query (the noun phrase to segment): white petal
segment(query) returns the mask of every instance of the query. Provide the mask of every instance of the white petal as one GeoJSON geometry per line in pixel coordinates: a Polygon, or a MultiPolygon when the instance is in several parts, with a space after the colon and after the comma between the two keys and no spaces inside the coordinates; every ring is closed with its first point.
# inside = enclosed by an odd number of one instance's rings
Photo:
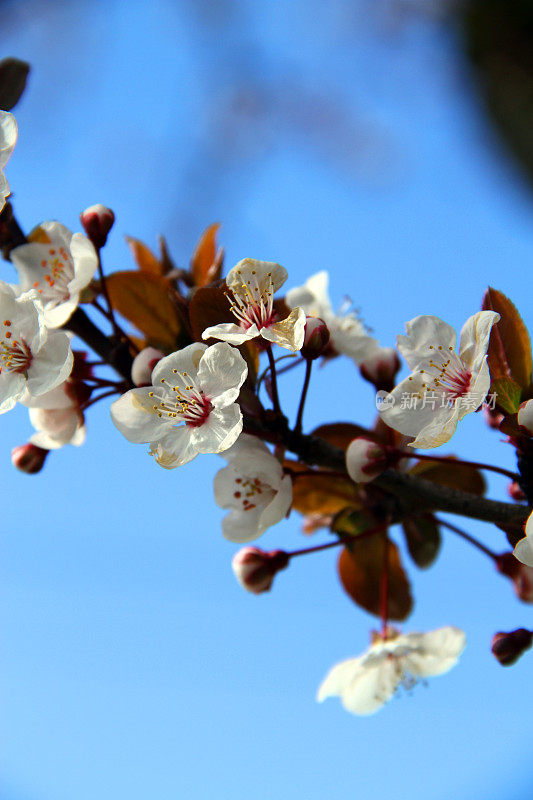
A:
{"type": "Polygon", "coordinates": [[[191,428],[191,441],[200,453],[220,453],[233,445],[241,432],[243,424],[242,414],[238,405],[234,403],[222,409],[213,408],[204,424],[196,428],[191,428]]]}
{"type": "Polygon", "coordinates": [[[72,232],[63,224],[55,220],[43,221],[39,227],[46,233],[52,243],[56,244],[65,248],[68,253],[70,250],[70,245],[72,237],[72,232]]]}
{"type": "Polygon", "coordinates": [[[442,445],[450,440],[455,432],[460,418],[461,408],[459,404],[450,409],[442,409],[442,413],[437,416],[425,427],[421,430],[416,438],[409,446],[416,448],[420,448],[431,449],[442,445]]]}
{"type": "Polygon", "coordinates": [[[220,507],[225,509],[235,506],[237,502],[234,496],[237,486],[235,482],[236,478],[240,476],[240,472],[236,471],[232,464],[230,464],[217,472],[214,479],[214,495],[215,501],[220,507]]]}
{"type": "Polygon", "coordinates": [[[93,277],[97,267],[98,261],[98,257],[95,248],[88,238],[81,233],[77,233],[72,236],[70,246],[70,250],[74,263],[75,278],[69,284],[69,291],[71,295],[78,293],[89,284],[93,277]]]}
{"type": "Polygon", "coordinates": [[[226,279],[226,283],[231,290],[236,290],[239,294],[239,290],[243,283],[249,281],[257,281],[260,287],[269,288],[272,284],[272,291],[275,292],[284,284],[288,276],[287,272],[284,267],[274,262],[261,261],[249,258],[245,258],[236,264],[229,272],[226,279]]]}
{"type": "Polygon", "coordinates": [[[4,167],[12,153],[16,143],[18,132],[16,120],[12,113],[0,110],[0,168],[4,167]]]}
{"type": "Polygon", "coordinates": [[[287,304],[291,307],[301,306],[308,315],[324,318],[324,314],[327,316],[331,311],[331,305],[328,292],[329,275],[327,271],[322,271],[310,277],[303,286],[292,289],[287,292],[286,299],[287,304]]]}
{"type": "Polygon", "coordinates": [[[415,436],[435,419],[446,421],[452,415],[452,410],[446,406],[441,408],[442,398],[440,393],[436,392],[437,398],[434,404],[428,401],[424,405],[425,386],[427,379],[424,373],[415,372],[398,384],[388,396],[387,401],[391,404],[385,408],[385,402],[380,407],[379,412],[381,417],[388,426],[406,435],[415,436]],[[407,398],[407,403],[402,402],[407,398]]]}
{"type": "Polygon", "coordinates": [[[423,634],[407,634],[405,638],[409,640],[412,650],[402,660],[406,670],[415,677],[426,677],[438,675],[445,673],[455,665],[466,644],[466,637],[464,632],[456,627],[448,626],[423,634]]]}
{"type": "Polygon", "coordinates": [[[141,387],[127,392],[112,404],[110,410],[112,421],[119,430],[130,442],[137,443],[154,442],[163,437],[173,422],[165,418],[159,418],[154,408],[154,399],[148,395],[152,391],[152,387],[141,387]]]}
{"type": "Polygon", "coordinates": [[[340,664],[333,668],[319,689],[318,698],[319,702],[330,695],[340,695],[343,707],[347,710],[358,715],[368,715],[377,711],[392,697],[400,682],[402,674],[394,658],[383,658],[370,664],[360,659],[354,659],[340,664]]]}
{"type": "Polygon", "coordinates": [[[68,395],[65,389],[67,384],[62,384],[57,387],[37,397],[29,396],[23,400],[22,404],[29,408],[55,409],[70,408],[76,405],[68,395]]]}
{"type": "Polygon", "coordinates": [[[522,563],[533,568],[533,512],[529,517],[527,521],[525,530],[526,536],[518,541],[513,552],[515,557],[522,563]]]}
{"type": "Polygon", "coordinates": [[[246,378],[248,370],[247,365],[240,352],[223,341],[208,348],[204,353],[200,361],[198,369],[198,382],[202,388],[204,395],[210,399],[214,407],[223,408],[236,400],[239,394],[240,388],[246,378]]]}
{"type": "Polygon", "coordinates": [[[0,375],[0,415],[12,409],[16,403],[25,393],[26,381],[24,375],[17,373],[8,373],[4,369],[0,375]]]}
{"type": "Polygon", "coordinates": [[[282,480],[279,488],[269,505],[264,508],[260,516],[259,527],[259,536],[270,527],[281,521],[287,513],[292,503],[293,496],[292,483],[290,476],[285,476],[282,480]]]}
{"type": "Polygon", "coordinates": [[[421,315],[406,323],[407,336],[400,335],[397,339],[398,348],[406,360],[410,368],[414,370],[424,361],[432,357],[432,349],[440,345],[445,349],[449,347],[455,349],[456,341],[456,333],[451,326],[436,316],[421,315]]]}
{"type": "Polygon", "coordinates": [[[235,543],[244,543],[252,541],[258,538],[262,532],[259,527],[261,512],[261,508],[256,508],[245,511],[239,510],[233,510],[222,519],[222,531],[224,538],[235,543]]]}
{"type": "Polygon", "coordinates": [[[492,327],[501,318],[498,313],[491,311],[480,311],[469,318],[465,323],[461,331],[460,337],[459,354],[461,358],[470,370],[479,369],[479,365],[487,351],[492,327]]]}
{"type": "Polygon", "coordinates": [[[171,469],[188,463],[196,457],[199,451],[192,440],[191,433],[191,429],[186,426],[173,427],[156,445],[152,447],[151,451],[159,465],[167,469],[171,469]]]}
{"type": "Polygon", "coordinates": [[[73,364],[73,355],[71,349],[69,336],[64,331],[51,331],[46,341],[38,352],[34,356],[28,372],[27,389],[30,394],[36,396],[49,391],[65,381],[71,373],[73,364]]]}
{"type": "Polygon", "coordinates": [[[300,350],[303,345],[305,333],[306,316],[304,310],[298,307],[292,310],[286,318],[267,327],[262,328],[260,333],[263,338],[285,348],[295,351],[300,350]]]}
{"type": "Polygon", "coordinates": [[[221,323],[221,324],[209,327],[203,331],[202,336],[204,340],[211,338],[219,339],[232,345],[238,346],[250,340],[259,336],[259,331],[256,325],[254,324],[245,330],[238,325],[231,323],[221,323]]]}
{"type": "Polygon", "coordinates": [[[207,349],[207,345],[196,342],[161,359],[156,365],[152,373],[152,381],[153,385],[158,387],[162,382],[167,381],[172,384],[176,383],[173,377],[174,369],[179,373],[186,373],[191,377],[196,378],[198,368],[201,358],[207,349]]]}

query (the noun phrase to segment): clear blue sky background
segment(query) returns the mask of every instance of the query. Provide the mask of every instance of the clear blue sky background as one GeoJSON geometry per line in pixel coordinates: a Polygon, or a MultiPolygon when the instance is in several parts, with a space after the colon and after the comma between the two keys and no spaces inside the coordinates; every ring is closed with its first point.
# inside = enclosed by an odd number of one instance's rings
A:
{"type": "MultiPolygon", "coordinates": [[[[87,444],[52,454],[42,475],[27,477],[12,469],[8,451],[32,432],[21,408],[1,418],[2,542],[1,552],[3,773],[4,800],[99,800],[167,798],[234,800],[302,797],[311,800],[380,796],[409,800],[518,800],[531,796],[531,655],[506,671],[491,658],[489,644],[493,631],[533,626],[532,609],[515,601],[511,587],[483,556],[447,535],[437,566],[423,574],[410,566],[417,606],[404,630],[427,630],[451,623],[466,629],[469,644],[457,669],[395,700],[374,718],[352,718],[334,701],[316,705],[315,690],[332,663],[364,650],[373,620],[346,599],[336,580],[334,552],[299,560],[280,576],[271,595],[249,596],[235,582],[229,564],[236,547],[221,539],[221,513],[212,500],[212,479],[223,460],[207,456],[168,473],[114,430],[104,403],[89,412],[87,444]]],[[[109,270],[131,266],[123,234],[136,235],[151,244],[164,232],[175,260],[185,265],[201,229],[219,219],[229,267],[244,256],[280,261],[288,268],[292,287],[319,269],[330,269],[334,302],[349,294],[384,345],[392,344],[407,319],[426,312],[439,315],[458,327],[477,309],[487,283],[514,297],[528,323],[533,322],[530,270],[533,236],[531,196],[494,139],[471,93],[450,31],[417,19],[399,26],[379,2],[243,1],[107,2],[4,2],[0,7],[1,54],[26,58],[34,65],[27,92],[16,112],[21,135],[7,172],[24,227],[55,217],[76,230],[78,211],[97,201],[113,207],[118,219],[104,259],[109,270]]],[[[372,422],[373,394],[347,361],[318,370],[306,414],[307,427],[340,419],[372,422]]],[[[478,415],[468,417],[448,451],[512,466],[512,453],[478,415]]],[[[302,547],[299,517],[295,515],[258,541],[264,547],[302,547]]],[[[467,528],[496,549],[506,549],[498,529],[472,523],[467,528]]],[[[300,375],[283,386],[286,408],[293,413],[300,375]]],[[[490,480],[490,496],[505,498],[505,481],[490,480]]]]}

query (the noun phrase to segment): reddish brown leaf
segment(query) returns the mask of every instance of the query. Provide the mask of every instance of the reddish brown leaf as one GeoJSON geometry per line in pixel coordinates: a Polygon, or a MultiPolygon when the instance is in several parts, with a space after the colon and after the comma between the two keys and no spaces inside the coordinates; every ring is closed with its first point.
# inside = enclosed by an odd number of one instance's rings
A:
{"type": "Polygon", "coordinates": [[[164,272],[164,268],[161,262],[147,246],[139,240],[126,235],[126,241],[132,253],[134,259],[140,270],[146,273],[158,276],[162,276],[164,272]]]}
{"type": "Polygon", "coordinates": [[[442,462],[420,461],[413,466],[410,473],[426,480],[432,481],[445,486],[474,494],[483,495],[486,489],[486,483],[481,473],[475,468],[454,463],[453,457],[450,457],[451,460],[450,465],[442,462]]]}
{"type": "Polygon", "coordinates": [[[533,366],[530,337],[526,327],[518,311],[510,299],[490,286],[483,299],[482,308],[486,310],[494,310],[500,314],[500,320],[492,329],[488,352],[488,361],[492,379],[505,378],[510,378],[523,388],[530,387],[533,366]]]}
{"type": "MultiPolygon", "coordinates": [[[[189,316],[192,332],[196,341],[203,341],[202,334],[206,328],[217,324],[231,322],[235,323],[236,320],[230,309],[230,303],[225,294],[225,287],[205,287],[197,290],[194,294],[190,303],[189,310],[189,316]]],[[[208,339],[207,344],[213,344],[218,340],[212,339],[208,339]]]]}
{"type": "Polygon", "coordinates": [[[308,467],[300,465],[296,462],[287,460],[284,465],[296,472],[305,470],[307,474],[295,477],[293,481],[293,508],[304,514],[334,514],[348,507],[355,508],[361,508],[361,503],[359,491],[355,484],[347,477],[345,478],[334,475],[308,473],[308,467]]]}
{"type": "Polygon", "coordinates": [[[216,280],[220,277],[221,263],[221,259],[217,257],[217,245],[216,241],[217,233],[220,227],[220,223],[216,223],[209,226],[202,234],[194,251],[191,261],[191,271],[195,286],[199,287],[203,287],[216,280]]]}
{"type": "Polygon", "coordinates": [[[403,528],[409,552],[415,564],[421,568],[427,568],[434,562],[440,549],[441,539],[439,528],[433,516],[427,515],[422,517],[416,517],[412,516],[405,519],[403,523],[403,528]]]}
{"type": "Polygon", "coordinates": [[[346,449],[352,440],[358,437],[363,436],[371,439],[375,438],[374,434],[361,426],[355,424],[343,422],[335,423],[322,425],[315,429],[311,434],[323,439],[329,443],[342,449],[346,449]]]}
{"type": "Polygon", "coordinates": [[[141,331],[151,345],[168,352],[175,350],[179,342],[181,326],[176,309],[170,296],[168,282],[162,277],[142,271],[121,271],[109,275],[106,279],[107,290],[113,307],[141,331]]]}
{"type": "Polygon", "coordinates": [[[388,548],[387,558],[388,564],[388,618],[392,620],[404,620],[410,614],[413,604],[409,581],[401,563],[397,546],[382,534],[356,539],[340,553],[338,564],[339,575],[344,589],[355,603],[370,613],[379,616],[381,603],[381,581],[386,543],[388,548]]]}

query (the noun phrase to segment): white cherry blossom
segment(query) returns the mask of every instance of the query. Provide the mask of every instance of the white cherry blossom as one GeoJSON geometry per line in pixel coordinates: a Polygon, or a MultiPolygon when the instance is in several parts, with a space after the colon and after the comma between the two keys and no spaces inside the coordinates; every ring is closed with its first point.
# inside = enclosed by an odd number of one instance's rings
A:
{"type": "Polygon", "coordinates": [[[8,183],[3,173],[4,168],[12,153],[16,143],[18,131],[15,117],[11,113],[0,110],[0,212],[3,207],[6,199],[10,192],[8,183]]]}
{"type": "Polygon", "coordinates": [[[285,300],[290,307],[300,306],[307,315],[323,319],[330,331],[330,345],[336,353],[350,357],[359,365],[373,353],[379,346],[377,340],[369,335],[360,319],[352,312],[336,314],[332,308],[328,292],[329,275],[327,271],[321,271],[310,277],[303,286],[294,288],[288,291],[285,300]]]}
{"type": "Polygon", "coordinates": [[[94,246],[84,234],[80,233],[73,234],[59,222],[50,221],[41,223],[40,229],[41,235],[48,241],[42,242],[31,242],[12,249],[10,256],[19,276],[21,291],[34,290],[38,293],[43,306],[46,325],[51,328],[60,327],[68,320],[78,305],[81,290],[89,284],[93,277],[98,264],[98,257],[94,246]]]}
{"type": "Polygon", "coordinates": [[[413,371],[386,397],[379,410],[382,418],[387,425],[405,435],[416,437],[410,446],[424,448],[434,448],[447,442],[455,432],[458,422],[481,405],[490,387],[490,374],[486,356],[492,327],[499,319],[499,315],[492,311],[481,311],[470,317],[462,328],[458,352],[456,352],[456,334],[453,328],[436,316],[418,316],[406,324],[407,336],[398,336],[398,348],[413,371]]]}
{"type": "Polygon", "coordinates": [[[246,258],[240,261],[227,275],[226,282],[228,289],[227,296],[231,303],[231,310],[238,323],[223,323],[209,327],[202,334],[202,339],[216,338],[238,346],[249,340],[259,336],[268,341],[293,351],[300,350],[304,342],[305,313],[301,308],[294,308],[286,319],[280,320],[273,304],[274,293],[286,282],[287,271],[278,263],[261,261],[246,258]]]}
{"type": "Polygon", "coordinates": [[[525,537],[519,540],[516,545],[513,552],[515,557],[522,563],[530,567],[533,567],[533,511],[528,518],[525,527],[525,537]]]}
{"type": "Polygon", "coordinates": [[[17,298],[14,291],[8,284],[0,282],[0,414],[13,408],[17,401],[39,396],[56,387],[66,379],[72,370],[73,360],[69,337],[64,331],[48,331],[43,318],[42,308],[34,299],[33,293],[26,293],[17,298]]]}
{"type": "Polygon", "coordinates": [[[465,633],[456,627],[444,627],[431,632],[400,634],[389,629],[386,639],[374,633],[373,642],[363,655],[339,663],[332,668],[319,688],[317,698],[319,702],[331,696],[339,696],[345,709],[357,715],[368,715],[376,712],[390,699],[401,685],[410,688],[421,679],[445,673],[455,665],[466,644],[465,633]]]}
{"type": "Polygon", "coordinates": [[[228,540],[240,543],[249,542],[259,537],[270,527],[283,519],[292,504],[292,482],[289,476],[284,476],[282,466],[261,440],[243,433],[230,450],[225,451],[224,456],[228,461],[228,466],[219,471],[215,477],[214,484],[215,501],[220,507],[231,510],[222,521],[223,536],[228,540]]]}
{"type": "Polygon", "coordinates": [[[233,445],[242,430],[242,415],[236,400],[247,373],[246,363],[238,351],[226,343],[218,343],[210,347],[201,343],[194,343],[158,361],[152,373],[152,385],[130,390],[111,405],[111,416],[114,424],[129,441],[136,443],[150,443],[152,454],[160,465],[169,469],[185,464],[201,453],[220,453],[233,445]]]}
{"type": "Polygon", "coordinates": [[[78,446],[82,444],[85,438],[84,417],[72,393],[69,389],[69,383],[66,381],[58,387],[36,398],[30,398],[23,404],[28,406],[30,421],[37,432],[30,437],[30,443],[47,450],[57,449],[67,444],[78,446]]]}

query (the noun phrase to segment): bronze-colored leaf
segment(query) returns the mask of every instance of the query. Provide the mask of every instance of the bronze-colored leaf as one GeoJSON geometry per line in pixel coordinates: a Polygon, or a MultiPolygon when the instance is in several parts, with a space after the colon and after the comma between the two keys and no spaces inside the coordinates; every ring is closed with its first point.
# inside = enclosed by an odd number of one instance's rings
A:
{"type": "Polygon", "coordinates": [[[207,228],[202,234],[194,251],[191,261],[191,271],[195,286],[202,287],[219,279],[222,265],[221,258],[217,258],[217,243],[216,241],[217,233],[220,227],[220,223],[214,223],[207,228]]]}
{"type": "Polygon", "coordinates": [[[441,544],[441,537],[438,525],[433,516],[428,514],[424,516],[413,516],[406,518],[403,522],[403,528],[409,552],[415,564],[421,568],[427,568],[434,562],[439,552],[441,544]]]}
{"type": "Polygon", "coordinates": [[[356,486],[348,477],[344,478],[336,475],[318,474],[312,474],[305,465],[300,466],[297,462],[287,460],[284,465],[296,472],[305,470],[306,474],[293,477],[293,508],[303,514],[334,514],[348,507],[357,509],[361,507],[361,502],[359,490],[356,486]]]}
{"type": "MultiPolygon", "coordinates": [[[[191,300],[189,310],[189,315],[192,332],[196,341],[203,341],[202,336],[203,331],[208,327],[222,323],[232,322],[236,324],[236,320],[230,309],[230,303],[225,294],[225,287],[204,287],[197,290],[194,294],[191,300]]],[[[212,338],[206,341],[209,344],[213,344],[216,340],[212,338]]]]}
{"type": "Polygon", "coordinates": [[[363,427],[352,423],[344,422],[334,423],[321,425],[312,432],[312,435],[323,439],[330,444],[346,450],[348,446],[353,439],[363,436],[367,438],[374,439],[374,434],[363,427]]]}
{"type": "Polygon", "coordinates": [[[160,276],[141,271],[120,271],[106,277],[106,285],[113,308],[132,323],[144,334],[150,345],[170,353],[179,346],[181,326],[175,306],[171,298],[168,281],[160,276]]]}
{"type": "Polygon", "coordinates": [[[491,393],[496,394],[496,403],[498,407],[509,414],[516,414],[521,403],[522,389],[512,378],[500,377],[492,380],[491,387],[491,393]]]}
{"type": "Polygon", "coordinates": [[[132,253],[134,259],[140,270],[146,273],[158,276],[164,275],[164,267],[160,260],[155,255],[144,243],[139,240],[132,237],[126,236],[126,241],[132,253]]]}
{"type": "Polygon", "coordinates": [[[18,102],[24,91],[30,67],[27,62],[11,57],[0,60],[0,109],[6,111],[10,111],[18,102]]]}
{"type": "Polygon", "coordinates": [[[531,382],[533,366],[530,337],[526,327],[518,311],[510,299],[490,286],[483,299],[482,308],[486,310],[494,310],[500,314],[500,320],[492,329],[488,352],[488,363],[493,381],[500,378],[510,378],[522,388],[528,388],[531,382]]]}
{"type": "Polygon", "coordinates": [[[331,522],[330,528],[332,532],[346,536],[357,536],[364,532],[376,527],[380,524],[371,512],[367,509],[356,510],[352,508],[345,508],[336,514],[331,522]]]}
{"type": "Polygon", "coordinates": [[[343,588],[355,603],[370,613],[379,616],[381,605],[381,580],[384,562],[385,548],[387,546],[388,578],[388,620],[405,620],[411,612],[413,604],[409,581],[401,563],[398,547],[381,533],[371,536],[362,538],[358,541],[357,537],[340,554],[338,565],[339,574],[343,588]]]}
{"type": "Polygon", "coordinates": [[[410,473],[426,480],[432,481],[445,486],[474,494],[483,495],[486,489],[486,483],[481,473],[476,468],[454,463],[455,457],[450,456],[450,463],[424,460],[417,463],[411,468],[410,473]]]}

